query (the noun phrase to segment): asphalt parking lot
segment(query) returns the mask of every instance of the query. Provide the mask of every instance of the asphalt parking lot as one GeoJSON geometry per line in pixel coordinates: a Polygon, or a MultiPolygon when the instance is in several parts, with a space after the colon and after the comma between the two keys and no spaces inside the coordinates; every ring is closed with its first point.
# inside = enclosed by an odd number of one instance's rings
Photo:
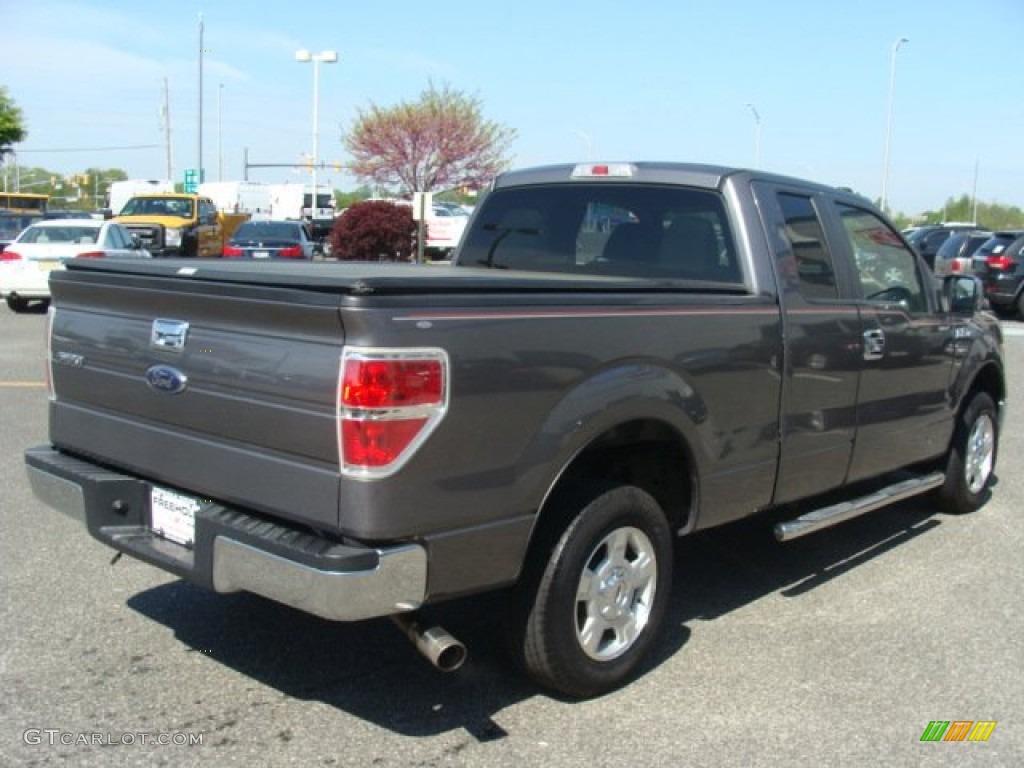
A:
{"type": "Polygon", "coordinates": [[[689,537],[678,548],[673,598],[663,636],[645,674],[624,689],[593,701],[569,702],[541,693],[511,670],[498,641],[496,601],[481,598],[443,607],[438,618],[469,647],[470,659],[462,670],[449,676],[431,669],[387,620],[335,625],[249,595],[212,595],[126,557],[111,565],[113,552],[90,539],[83,528],[34,500],[21,465],[23,448],[46,441],[46,402],[42,365],[44,315],[0,313],[0,485],[4,528],[0,541],[0,689],[0,766],[45,765],[560,766],[836,766],[897,765],[1018,766],[1024,764],[1024,564],[1021,410],[1015,398],[1024,380],[1024,324],[1006,323],[1011,407],[1003,432],[994,498],[980,511],[964,518],[947,517],[921,498],[782,546],[762,520],[689,537]],[[922,734],[932,721],[995,721],[986,742],[921,742],[922,734]],[[203,744],[181,744],[199,735],[203,744]]]}

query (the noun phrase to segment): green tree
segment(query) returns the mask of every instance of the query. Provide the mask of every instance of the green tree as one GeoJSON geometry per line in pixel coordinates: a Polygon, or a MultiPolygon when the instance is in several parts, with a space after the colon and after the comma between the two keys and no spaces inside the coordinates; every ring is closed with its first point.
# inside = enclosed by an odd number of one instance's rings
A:
{"type": "Polygon", "coordinates": [[[27,131],[24,125],[24,120],[21,110],[9,96],[5,86],[0,86],[0,160],[5,155],[13,151],[13,145],[23,141],[27,135],[27,131]]]}
{"type": "Polygon", "coordinates": [[[372,105],[365,111],[360,110],[344,144],[354,160],[350,167],[357,177],[373,183],[399,187],[403,193],[440,191],[462,186],[477,188],[484,186],[509,165],[506,153],[516,134],[515,130],[483,118],[481,100],[447,86],[437,89],[432,83],[415,102],[384,108],[372,105]]]}

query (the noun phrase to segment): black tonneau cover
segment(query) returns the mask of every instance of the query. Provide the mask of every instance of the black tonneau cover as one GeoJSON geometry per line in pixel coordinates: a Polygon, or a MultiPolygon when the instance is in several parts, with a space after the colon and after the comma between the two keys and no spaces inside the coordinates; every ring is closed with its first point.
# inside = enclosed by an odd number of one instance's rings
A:
{"type": "Polygon", "coordinates": [[[611,292],[679,291],[742,294],[748,292],[742,285],[630,277],[583,275],[516,271],[452,265],[351,262],[259,262],[212,259],[161,259],[149,260],[84,259],[67,261],[67,269],[73,272],[108,273],[158,278],[175,277],[195,283],[232,283],[254,286],[281,287],[337,294],[363,295],[372,294],[492,293],[611,292]]]}

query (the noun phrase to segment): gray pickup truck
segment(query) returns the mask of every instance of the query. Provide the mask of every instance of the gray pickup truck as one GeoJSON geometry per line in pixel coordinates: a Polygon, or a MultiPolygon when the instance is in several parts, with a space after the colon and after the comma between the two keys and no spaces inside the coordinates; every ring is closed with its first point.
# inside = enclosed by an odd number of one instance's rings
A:
{"type": "Polygon", "coordinates": [[[26,451],[27,473],[40,500],[83,521],[93,537],[122,552],[218,592],[249,591],[335,621],[393,616],[437,667],[457,668],[466,648],[420,612],[428,604],[490,590],[504,591],[510,648],[531,677],[550,689],[581,698],[613,689],[634,673],[663,621],[672,581],[674,538],[771,509],[782,542],[918,493],[933,492],[936,508],[962,514],[987,500],[1006,396],[1000,331],[973,277],[953,276],[939,283],[896,231],[867,201],[846,191],[769,174],[698,165],[637,162],[548,167],[502,174],[476,210],[451,266],[311,263],[282,265],[184,261],[141,263],[89,260],[53,274],[47,351],[50,375],[49,444],[26,451]]]}

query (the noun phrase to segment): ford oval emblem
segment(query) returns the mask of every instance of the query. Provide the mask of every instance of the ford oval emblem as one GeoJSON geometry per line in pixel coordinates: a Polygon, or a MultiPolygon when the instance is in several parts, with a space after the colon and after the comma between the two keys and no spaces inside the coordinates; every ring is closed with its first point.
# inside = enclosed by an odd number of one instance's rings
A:
{"type": "Polygon", "coordinates": [[[156,391],[167,394],[179,394],[186,389],[188,380],[187,376],[175,368],[165,364],[160,364],[150,367],[146,372],[145,377],[148,385],[156,391]]]}

